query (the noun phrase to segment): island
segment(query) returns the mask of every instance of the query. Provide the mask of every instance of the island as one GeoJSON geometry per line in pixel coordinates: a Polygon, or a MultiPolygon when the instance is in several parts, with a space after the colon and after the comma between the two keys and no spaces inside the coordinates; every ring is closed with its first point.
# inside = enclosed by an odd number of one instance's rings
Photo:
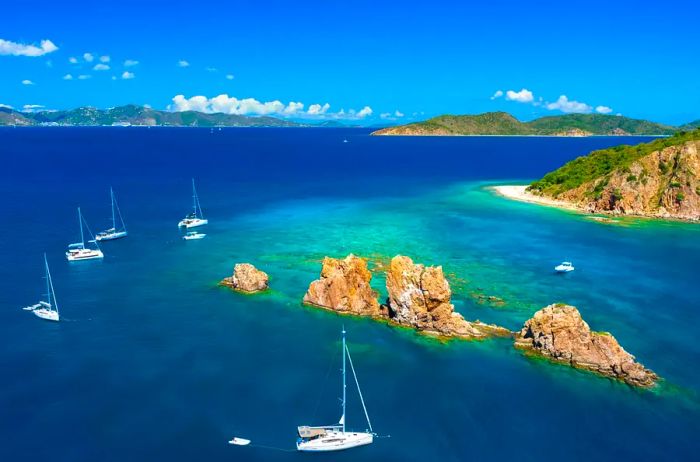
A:
{"type": "Polygon", "coordinates": [[[232,276],[224,278],[220,283],[220,285],[229,287],[239,292],[252,294],[264,291],[269,288],[269,276],[264,272],[258,269],[250,263],[239,263],[234,265],[234,270],[232,276]]]}
{"type": "Polygon", "coordinates": [[[571,161],[528,186],[522,185],[495,186],[495,190],[503,196],[517,200],[570,209],[586,213],[634,216],[700,222],[700,129],[687,132],[682,131],[670,137],[632,146],[622,145],[596,151],[571,161]]]}
{"type": "Polygon", "coordinates": [[[653,122],[614,115],[592,114],[571,114],[543,117],[523,123],[507,112],[489,112],[475,115],[443,115],[419,122],[380,129],[371,134],[378,136],[534,136],[648,136],[671,135],[681,128],[653,122]]]}

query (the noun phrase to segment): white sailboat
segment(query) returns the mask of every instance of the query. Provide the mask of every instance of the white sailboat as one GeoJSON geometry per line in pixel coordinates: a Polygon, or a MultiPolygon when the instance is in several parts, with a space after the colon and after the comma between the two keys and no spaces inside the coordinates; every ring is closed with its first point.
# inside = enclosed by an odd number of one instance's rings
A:
{"type": "Polygon", "coordinates": [[[342,379],[342,415],[337,425],[321,426],[298,426],[298,433],[299,437],[296,444],[298,451],[315,452],[337,451],[373,443],[374,434],[355,372],[349,350],[346,344],[345,331],[343,327],[342,348],[343,360],[342,379]],[[350,364],[367,422],[368,429],[363,432],[346,431],[346,357],[350,364]]]}
{"type": "Polygon", "coordinates": [[[88,241],[88,244],[95,244],[95,249],[86,246],[83,228],[83,224],[85,224],[89,234],[92,238],[92,235],[87,224],[82,216],[80,207],[78,207],[78,213],[81,241],[78,243],[69,244],[68,249],[66,252],[66,258],[70,261],[77,261],[95,259],[100,259],[104,257],[103,253],[100,249],[96,240],[92,239],[88,241]]]}
{"type": "Polygon", "coordinates": [[[128,235],[125,224],[119,208],[112,188],[110,187],[111,206],[112,218],[112,228],[101,232],[96,235],[96,240],[101,241],[114,240],[126,237],[128,235]],[[118,229],[116,218],[118,214],[120,226],[118,229]]]}
{"type": "Polygon", "coordinates": [[[203,214],[197,193],[196,191],[194,179],[192,179],[193,199],[193,212],[188,215],[182,220],[178,223],[178,227],[191,228],[200,226],[208,224],[208,220],[203,218],[203,214]]]}
{"type": "Polygon", "coordinates": [[[47,292],[46,293],[46,300],[40,301],[36,304],[23,309],[32,311],[37,317],[47,320],[56,322],[60,320],[57,301],[56,300],[52,281],[46,256],[44,253],[45,268],[46,276],[45,274],[47,292]]]}

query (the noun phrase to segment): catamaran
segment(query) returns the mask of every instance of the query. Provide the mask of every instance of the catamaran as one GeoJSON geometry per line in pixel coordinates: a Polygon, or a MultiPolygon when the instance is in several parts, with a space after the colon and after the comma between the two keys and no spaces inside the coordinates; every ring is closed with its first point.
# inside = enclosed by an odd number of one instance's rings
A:
{"type": "Polygon", "coordinates": [[[46,256],[44,253],[46,288],[47,289],[46,296],[46,300],[40,300],[37,304],[22,308],[25,310],[31,311],[38,317],[43,319],[57,322],[60,318],[58,309],[58,305],[56,300],[52,281],[46,256]]]}
{"type": "Polygon", "coordinates": [[[299,437],[296,446],[299,451],[315,452],[336,451],[371,444],[375,435],[366,408],[352,361],[349,350],[346,344],[345,330],[343,327],[342,336],[343,363],[342,376],[342,414],[338,424],[326,426],[298,426],[298,433],[299,437]],[[362,432],[346,431],[346,356],[350,365],[367,422],[368,430],[362,432]]]}
{"type": "Polygon", "coordinates": [[[96,235],[96,241],[102,241],[113,240],[123,238],[128,235],[125,224],[117,203],[112,187],[110,189],[112,219],[112,228],[101,232],[96,235]],[[120,226],[118,229],[116,218],[118,214],[120,226]]]}
{"type": "Polygon", "coordinates": [[[196,191],[194,179],[192,179],[193,199],[193,212],[189,214],[182,220],[178,223],[178,227],[191,228],[208,224],[208,220],[204,219],[201,207],[198,196],[196,191]]]}
{"type": "Polygon", "coordinates": [[[81,213],[80,207],[78,207],[78,214],[80,230],[81,241],[78,243],[69,244],[68,249],[66,252],[66,256],[69,261],[75,261],[95,259],[100,259],[104,257],[103,253],[100,249],[95,239],[88,240],[88,244],[94,244],[95,248],[93,249],[86,246],[83,228],[83,223],[87,229],[88,233],[92,238],[90,230],[81,213]]]}

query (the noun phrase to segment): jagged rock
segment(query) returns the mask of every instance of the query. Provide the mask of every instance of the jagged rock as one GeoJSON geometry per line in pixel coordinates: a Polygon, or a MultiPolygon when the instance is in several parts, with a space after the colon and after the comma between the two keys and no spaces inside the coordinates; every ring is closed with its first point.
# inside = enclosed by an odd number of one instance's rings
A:
{"type": "Polygon", "coordinates": [[[316,280],[311,283],[303,300],[306,303],[334,310],[339,312],[365,316],[381,316],[380,306],[377,300],[377,293],[370,287],[371,275],[365,260],[350,254],[344,259],[324,257],[320,280],[316,280]]]}
{"type": "Polygon", "coordinates": [[[462,315],[454,311],[454,307],[451,303],[451,289],[443,273],[442,266],[426,267],[421,264],[416,264],[407,256],[397,256],[392,259],[387,271],[386,284],[388,295],[387,305],[389,318],[399,324],[412,327],[422,331],[435,333],[442,336],[453,336],[469,338],[477,338],[495,335],[511,335],[510,331],[500,327],[479,322],[470,322],[465,320],[462,315]]]}
{"type": "Polygon", "coordinates": [[[634,357],[623,349],[611,334],[592,332],[575,307],[562,304],[552,304],[536,312],[532,318],[525,322],[523,329],[516,335],[515,346],[531,351],[558,362],[566,363],[574,367],[589,370],[606,376],[624,381],[632,386],[651,387],[657,382],[658,376],[635,361],[634,357]]]}
{"type": "Polygon", "coordinates": [[[221,284],[243,292],[252,293],[263,291],[269,288],[269,276],[264,272],[259,270],[249,263],[239,263],[235,265],[233,275],[224,279],[221,284]]]}

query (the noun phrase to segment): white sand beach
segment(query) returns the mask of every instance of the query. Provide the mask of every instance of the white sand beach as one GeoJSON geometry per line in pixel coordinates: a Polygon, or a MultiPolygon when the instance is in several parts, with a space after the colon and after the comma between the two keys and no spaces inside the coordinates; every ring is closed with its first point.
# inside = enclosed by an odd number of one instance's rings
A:
{"type": "Polygon", "coordinates": [[[502,185],[500,186],[495,186],[491,188],[498,194],[504,197],[515,200],[547,206],[582,212],[582,210],[577,206],[567,202],[550,198],[539,196],[526,191],[527,185],[502,185]]]}

